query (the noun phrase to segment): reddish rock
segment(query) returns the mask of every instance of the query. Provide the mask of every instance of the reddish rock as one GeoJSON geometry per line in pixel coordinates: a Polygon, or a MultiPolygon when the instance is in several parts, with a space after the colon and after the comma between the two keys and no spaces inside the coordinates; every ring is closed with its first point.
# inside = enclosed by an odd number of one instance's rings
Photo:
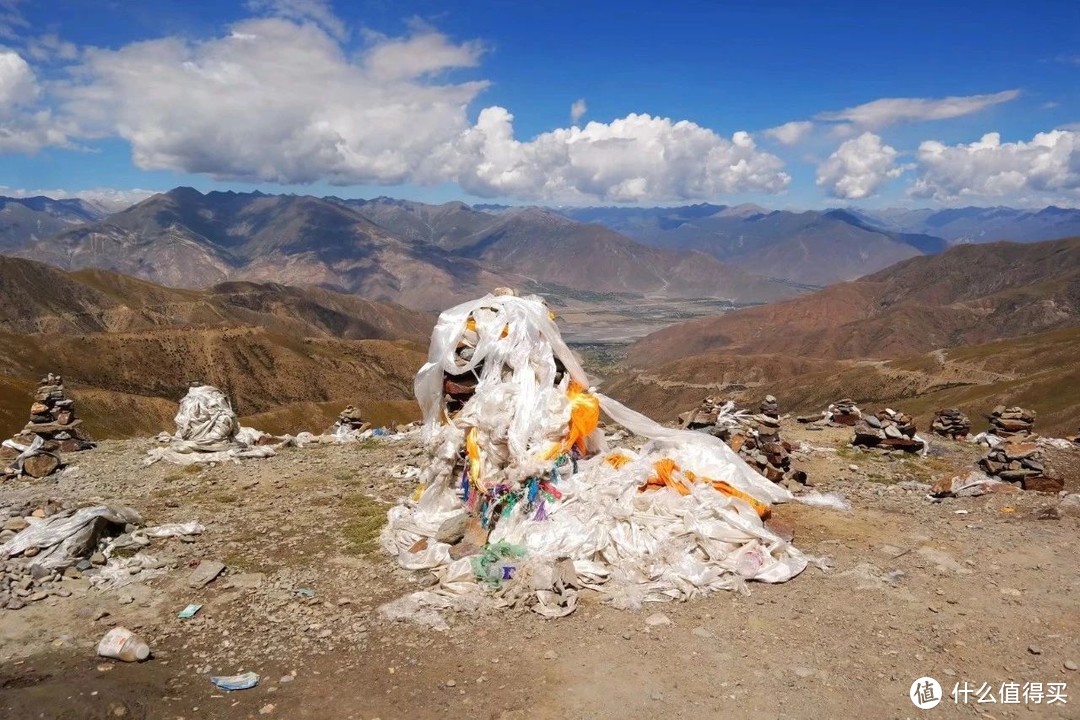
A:
{"type": "Polygon", "coordinates": [[[1033,476],[1023,479],[1023,485],[1024,490],[1047,493],[1058,493],[1064,489],[1064,482],[1063,478],[1053,478],[1042,476],[1033,476]]]}
{"type": "Polygon", "coordinates": [[[55,472],[60,467],[60,460],[52,455],[37,455],[23,460],[23,468],[25,473],[30,476],[36,478],[43,478],[55,472]]]}
{"type": "Polygon", "coordinates": [[[773,532],[784,540],[789,542],[793,540],[795,530],[794,525],[791,521],[773,516],[770,516],[764,523],[765,527],[773,532]]]}

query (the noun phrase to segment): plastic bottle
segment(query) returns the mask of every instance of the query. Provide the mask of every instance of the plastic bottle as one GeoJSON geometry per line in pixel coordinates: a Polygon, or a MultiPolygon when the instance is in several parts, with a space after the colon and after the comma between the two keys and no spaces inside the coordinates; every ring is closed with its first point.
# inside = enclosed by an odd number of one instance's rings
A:
{"type": "Polygon", "coordinates": [[[123,627],[115,627],[107,632],[99,643],[97,650],[98,655],[121,660],[125,662],[145,661],[150,656],[150,648],[143,640],[129,630],[123,627]]]}

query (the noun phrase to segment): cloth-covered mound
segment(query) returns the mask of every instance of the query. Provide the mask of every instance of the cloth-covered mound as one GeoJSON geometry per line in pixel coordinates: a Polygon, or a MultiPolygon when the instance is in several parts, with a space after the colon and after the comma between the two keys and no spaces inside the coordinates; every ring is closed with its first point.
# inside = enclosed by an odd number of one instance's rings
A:
{"type": "Polygon", "coordinates": [[[428,453],[414,497],[390,510],[381,543],[407,569],[431,569],[439,584],[411,600],[437,607],[467,607],[486,594],[508,604],[522,603],[547,616],[565,615],[574,609],[577,588],[594,588],[618,606],[634,607],[645,601],[683,600],[712,590],[741,588],[746,580],[782,583],[803,571],[809,559],[763,524],[772,504],[792,499],[790,492],[760,476],[720,440],[701,433],[666,428],[590,388],[584,371],[561,337],[552,315],[539,297],[489,295],[443,312],[433,332],[428,361],[415,378],[414,389],[424,415],[423,437],[428,453]],[[599,424],[600,414],[649,441],[638,451],[608,448],[599,424]]]}
{"type": "Polygon", "coordinates": [[[181,402],[175,419],[176,430],[173,436],[163,433],[157,437],[165,446],[149,450],[146,465],[162,460],[182,465],[221,461],[244,458],[272,457],[276,451],[270,446],[255,445],[263,435],[260,431],[241,426],[228,398],[220,389],[207,385],[192,385],[181,402]]]}

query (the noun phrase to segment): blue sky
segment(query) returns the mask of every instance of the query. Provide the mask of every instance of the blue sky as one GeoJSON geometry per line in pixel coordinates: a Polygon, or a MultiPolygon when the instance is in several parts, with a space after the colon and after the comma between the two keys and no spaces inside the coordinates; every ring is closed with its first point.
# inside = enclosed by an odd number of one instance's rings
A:
{"type": "Polygon", "coordinates": [[[562,204],[753,202],[772,207],[1080,204],[1080,2],[749,3],[427,2],[297,0],[108,2],[104,0],[0,1],[0,184],[1,192],[163,189],[183,184],[203,189],[255,189],[362,197],[383,194],[417,199],[562,204]]]}

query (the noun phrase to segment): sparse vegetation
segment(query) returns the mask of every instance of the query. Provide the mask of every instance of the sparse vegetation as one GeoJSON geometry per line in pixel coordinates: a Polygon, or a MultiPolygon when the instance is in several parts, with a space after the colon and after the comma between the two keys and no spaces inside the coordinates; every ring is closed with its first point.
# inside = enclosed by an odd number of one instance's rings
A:
{"type": "Polygon", "coordinates": [[[378,541],[379,535],[386,522],[387,505],[377,500],[358,493],[344,501],[344,507],[351,520],[342,527],[342,533],[345,539],[348,553],[362,556],[370,554],[378,550],[378,541]]]}

